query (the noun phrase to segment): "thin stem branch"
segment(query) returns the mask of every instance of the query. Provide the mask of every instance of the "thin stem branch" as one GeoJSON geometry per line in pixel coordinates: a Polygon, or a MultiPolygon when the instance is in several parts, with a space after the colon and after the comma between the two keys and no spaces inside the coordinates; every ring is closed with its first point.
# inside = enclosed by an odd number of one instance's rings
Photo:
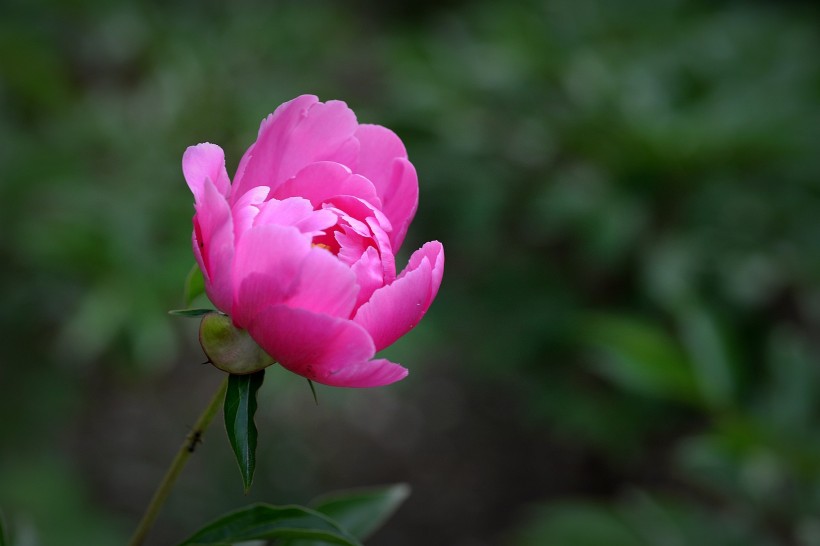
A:
{"type": "Polygon", "coordinates": [[[156,518],[161,508],[172,489],[182,469],[200,441],[210,423],[219,409],[224,399],[228,383],[227,374],[216,392],[185,439],[155,492],[141,520],[130,541],[128,546],[138,546],[142,545],[156,518]]]}

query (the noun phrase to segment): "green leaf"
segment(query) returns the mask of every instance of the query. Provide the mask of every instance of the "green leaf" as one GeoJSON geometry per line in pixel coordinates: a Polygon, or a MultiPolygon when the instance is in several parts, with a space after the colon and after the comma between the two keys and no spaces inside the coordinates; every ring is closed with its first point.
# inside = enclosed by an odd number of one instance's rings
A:
{"type": "Polygon", "coordinates": [[[194,308],[192,309],[186,309],[172,310],[168,311],[168,314],[175,316],[187,317],[192,318],[196,318],[201,317],[209,313],[213,313],[216,312],[212,309],[198,308],[194,308]]]}
{"type": "Polygon", "coordinates": [[[183,300],[185,307],[190,306],[194,300],[205,292],[205,286],[204,277],[197,263],[195,263],[187,275],[184,283],[183,300]]]}
{"type": "Polygon", "coordinates": [[[320,512],[330,517],[358,539],[365,540],[383,525],[398,509],[410,494],[410,488],[407,484],[401,483],[388,486],[368,488],[362,488],[336,492],[324,495],[311,502],[311,506],[320,512]]]}
{"type": "Polygon", "coordinates": [[[257,392],[264,380],[264,370],[252,374],[244,375],[230,374],[224,406],[225,424],[229,439],[237,460],[242,477],[245,494],[250,489],[255,469],[255,453],[257,445],[257,430],[253,419],[257,408],[257,392]]]}
{"type": "Polygon", "coordinates": [[[200,530],[179,546],[208,545],[228,546],[236,542],[256,540],[293,539],[306,539],[325,544],[337,544],[347,546],[362,546],[358,540],[345,531],[334,521],[317,511],[296,505],[278,506],[263,504],[255,504],[224,515],[200,530]]]}
{"type": "MultiPolygon", "coordinates": [[[[366,488],[360,488],[335,492],[321,496],[311,502],[311,507],[331,518],[359,540],[366,540],[390,518],[410,494],[410,487],[405,484],[396,484],[389,486],[366,488]]],[[[322,542],[310,540],[291,540],[285,542],[283,546],[320,546],[322,542]]]]}

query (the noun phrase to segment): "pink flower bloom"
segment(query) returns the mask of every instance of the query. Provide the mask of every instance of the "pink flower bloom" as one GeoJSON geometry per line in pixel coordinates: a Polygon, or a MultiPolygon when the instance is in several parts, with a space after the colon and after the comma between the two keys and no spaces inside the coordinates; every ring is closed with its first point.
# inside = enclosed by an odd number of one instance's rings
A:
{"type": "Polygon", "coordinates": [[[257,139],[242,157],[232,183],[227,174],[223,149],[207,142],[187,149],[182,162],[184,176],[195,198],[193,248],[211,301],[284,368],[317,382],[333,386],[366,387],[385,385],[406,377],[405,367],[373,356],[411,330],[423,317],[436,295],[443,277],[444,249],[438,241],[429,242],[413,253],[406,268],[397,276],[395,257],[416,211],[418,200],[418,178],[399,137],[382,126],[361,124],[343,101],[319,102],[315,96],[303,95],[282,105],[261,124],[257,139]]]}

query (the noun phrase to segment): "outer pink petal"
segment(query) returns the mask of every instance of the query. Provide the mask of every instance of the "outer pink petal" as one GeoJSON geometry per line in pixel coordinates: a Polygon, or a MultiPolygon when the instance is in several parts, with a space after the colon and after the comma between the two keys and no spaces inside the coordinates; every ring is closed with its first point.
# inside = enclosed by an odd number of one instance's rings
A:
{"type": "Polygon", "coordinates": [[[387,192],[381,196],[384,204],[383,211],[393,225],[393,230],[390,234],[391,241],[395,252],[401,247],[410,224],[414,217],[417,209],[419,192],[417,175],[414,167],[407,159],[399,158],[393,164],[390,186],[387,192]]]}
{"type": "Polygon", "coordinates": [[[233,266],[233,274],[235,291],[232,317],[235,324],[240,327],[247,327],[258,310],[268,305],[280,303],[289,297],[292,293],[304,259],[310,252],[310,239],[291,226],[269,224],[254,227],[247,231],[239,241],[233,266]]]}
{"type": "Polygon", "coordinates": [[[246,154],[247,159],[243,158],[242,171],[237,173],[235,198],[253,187],[265,185],[274,190],[282,183],[296,174],[305,166],[316,161],[330,160],[349,161],[354,154],[357,145],[353,135],[357,126],[355,115],[344,102],[338,101],[319,102],[316,96],[304,95],[283,104],[261,124],[258,139],[246,154]]]}
{"type": "Polygon", "coordinates": [[[372,183],[362,176],[353,174],[348,167],[339,163],[324,161],[311,164],[299,171],[296,175],[279,186],[272,197],[279,199],[295,196],[303,197],[309,200],[315,208],[319,208],[323,202],[336,196],[346,195],[360,198],[365,200],[377,207],[381,207],[381,202],[372,183]]]}
{"type": "Polygon", "coordinates": [[[389,175],[394,159],[408,157],[405,147],[399,137],[391,130],[382,126],[370,124],[361,124],[357,129],[355,135],[360,144],[360,155],[354,171],[363,175],[375,183],[380,194],[383,194],[389,181],[389,175]]]}
{"type": "Polygon", "coordinates": [[[187,148],[183,156],[182,165],[183,173],[187,183],[197,201],[202,200],[204,193],[204,180],[210,179],[220,194],[227,197],[230,191],[230,181],[225,166],[225,158],[223,150],[219,146],[208,143],[202,143],[187,148]]]}
{"type": "Polygon", "coordinates": [[[410,265],[394,282],[375,291],[369,301],[361,306],[356,313],[354,321],[363,326],[371,335],[378,351],[386,348],[413,328],[421,319],[429,307],[441,281],[444,261],[442,248],[439,242],[427,243],[411,257],[412,270],[410,265]]]}
{"type": "Polygon", "coordinates": [[[194,252],[206,281],[206,293],[215,306],[226,313],[230,313],[232,304],[232,280],[231,269],[234,253],[234,242],[233,223],[228,203],[208,177],[203,184],[202,199],[196,203],[194,239],[194,252]]]}
{"type": "Polygon", "coordinates": [[[432,288],[430,302],[435,298],[438,292],[443,276],[444,265],[445,257],[442,244],[438,241],[432,241],[425,244],[412,255],[405,270],[400,274],[399,279],[417,268],[425,257],[433,264],[432,277],[432,288]]]}
{"type": "Polygon", "coordinates": [[[356,132],[356,137],[360,144],[359,160],[354,170],[372,181],[383,204],[382,210],[393,225],[393,230],[390,236],[394,250],[398,250],[416,211],[418,203],[418,181],[415,169],[407,159],[406,149],[397,135],[385,127],[375,125],[361,124],[356,132]]]}
{"type": "Polygon", "coordinates": [[[384,359],[375,359],[365,362],[347,366],[322,378],[321,383],[332,386],[361,388],[366,387],[376,387],[388,385],[404,378],[409,374],[406,368],[384,359]]]}
{"type": "Polygon", "coordinates": [[[363,328],[351,321],[281,305],[272,305],[259,310],[247,328],[252,337],[267,353],[288,370],[318,382],[327,384],[331,377],[340,373],[345,367],[368,361],[375,352],[372,339],[363,328]]]}
{"type": "Polygon", "coordinates": [[[236,173],[232,198],[234,200],[253,187],[268,184],[265,178],[276,173],[281,153],[276,150],[285,146],[288,138],[293,129],[300,121],[307,109],[318,101],[318,97],[311,95],[302,95],[282,104],[260,124],[256,142],[250,146],[241,159],[236,173]]]}
{"type": "Polygon", "coordinates": [[[328,251],[320,248],[313,248],[303,261],[296,285],[286,303],[290,307],[299,308],[318,313],[348,319],[353,311],[359,289],[356,280],[356,276],[351,270],[328,251]]]}

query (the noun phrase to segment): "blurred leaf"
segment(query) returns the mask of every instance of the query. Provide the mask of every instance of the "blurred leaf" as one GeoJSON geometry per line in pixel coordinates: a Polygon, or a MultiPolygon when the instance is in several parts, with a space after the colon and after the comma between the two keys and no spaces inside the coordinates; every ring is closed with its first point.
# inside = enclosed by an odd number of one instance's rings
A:
{"type": "Polygon", "coordinates": [[[564,502],[535,509],[517,533],[517,539],[511,543],[515,546],[569,545],[574,546],[643,546],[666,545],[734,546],[771,546],[775,544],[752,518],[737,517],[729,518],[719,511],[706,509],[691,501],[660,500],[642,491],[633,491],[620,499],[610,503],[564,502]]]}
{"type": "Polygon", "coordinates": [[[715,408],[727,408],[733,404],[735,395],[735,381],[731,356],[725,334],[719,328],[713,315],[703,308],[690,305],[678,313],[682,338],[690,357],[692,365],[703,399],[715,408]]]}
{"type": "Polygon", "coordinates": [[[0,546],[10,546],[10,540],[8,536],[6,531],[6,527],[4,515],[2,511],[0,511],[0,546]]]}
{"type": "Polygon", "coordinates": [[[30,453],[24,460],[6,461],[0,466],[0,497],[5,505],[13,507],[13,513],[7,513],[6,530],[9,546],[20,546],[38,544],[80,544],[85,545],[124,544],[127,539],[115,522],[110,519],[110,514],[93,502],[82,478],[72,471],[72,466],[57,452],[42,450],[38,453],[30,453]]]}
{"type": "Polygon", "coordinates": [[[565,503],[547,507],[532,514],[527,524],[517,533],[518,539],[512,542],[514,546],[542,546],[546,545],[589,546],[647,546],[612,510],[604,506],[585,503],[565,503]]]}
{"type": "Polygon", "coordinates": [[[348,546],[361,546],[360,542],[353,537],[327,516],[313,510],[296,505],[278,506],[263,504],[256,504],[227,514],[210,523],[181,544],[180,546],[210,545],[229,546],[235,542],[239,542],[264,539],[305,539],[319,541],[326,544],[338,544],[348,546]]]}
{"type": "Polygon", "coordinates": [[[209,313],[213,313],[215,311],[212,309],[199,308],[195,309],[188,309],[174,310],[168,311],[168,314],[175,316],[187,317],[192,318],[197,318],[205,315],[209,313]]]}
{"type": "Polygon", "coordinates": [[[598,371],[622,387],[656,397],[676,399],[692,403],[700,400],[695,378],[685,354],[672,337],[660,328],[648,322],[622,316],[610,316],[600,315],[591,319],[584,331],[587,341],[602,350],[606,358],[595,367],[598,371]]]}
{"type": "MultiPolygon", "coordinates": [[[[410,487],[406,484],[396,484],[392,486],[355,489],[331,493],[320,497],[311,502],[311,506],[316,510],[328,516],[341,525],[356,538],[363,540],[368,538],[390,518],[407,498],[410,493],[410,487]]],[[[307,546],[306,543],[298,542],[299,546],[307,546]]]]}
{"type": "Polygon", "coordinates": [[[77,309],[67,315],[59,336],[58,345],[60,352],[85,363],[99,357],[118,336],[133,314],[133,300],[129,299],[130,293],[121,281],[116,280],[101,283],[83,295],[77,309]]]}
{"type": "Polygon", "coordinates": [[[195,263],[186,277],[184,285],[183,300],[185,306],[190,306],[196,298],[205,293],[205,286],[204,277],[197,263],[195,263]]]}
{"type": "Polygon", "coordinates": [[[264,380],[264,369],[258,372],[246,375],[230,375],[224,406],[225,423],[228,436],[242,475],[244,490],[247,494],[252,482],[256,461],[255,453],[257,445],[257,431],[254,420],[254,416],[257,408],[257,392],[264,380]]]}
{"type": "Polygon", "coordinates": [[[642,544],[650,545],[663,544],[696,544],[700,546],[773,546],[777,543],[772,541],[762,525],[753,517],[728,514],[719,509],[709,508],[687,500],[662,498],[657,495],[638,490],[632,491],[619,502],[617,508],[620,517],[642,540],[642,544]]]}
{"type": "Polygon", "coordinates": [[[816,414],[820,399],[820,383],[817,363],[812,358],[807,340],[790,328],[782,327],[772,333],[768,345],[768,367],[771,380],[768,384],[763,412],[766,417],[775,427],[801,435],[814,433],[812,416],[816,414]]]}

